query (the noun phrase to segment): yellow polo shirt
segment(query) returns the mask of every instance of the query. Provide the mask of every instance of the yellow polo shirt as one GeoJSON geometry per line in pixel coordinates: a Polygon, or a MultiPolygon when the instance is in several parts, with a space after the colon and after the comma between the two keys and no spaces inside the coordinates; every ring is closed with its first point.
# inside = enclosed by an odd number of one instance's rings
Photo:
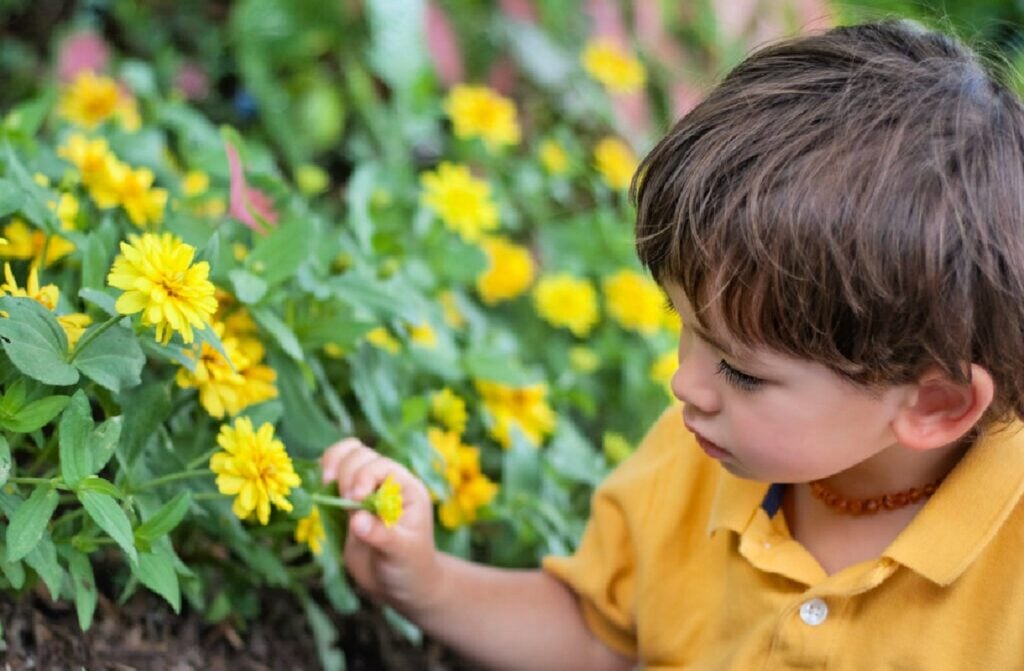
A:
{"type": "Polygon", "coordinates": [[[736,478],[703,453],[683,424],[679,405],[665,412],[635,453],[606,479],[593,496],[591,516],[577,553],[570,557],[545,557],[543,568],[569,585],[578,594],[587,624],[609,647],[636,658],[648,669],[724,669],[737,670],[802,669],[933,671],[1024,669],[1024,507],[1019,505],[1024,487],[1024,435],[1019,424],[982,439],[970,450],[914,519],[881,555],[828,576],[806,549],[789,535],[779,507],[781,487],[736,478]]]}

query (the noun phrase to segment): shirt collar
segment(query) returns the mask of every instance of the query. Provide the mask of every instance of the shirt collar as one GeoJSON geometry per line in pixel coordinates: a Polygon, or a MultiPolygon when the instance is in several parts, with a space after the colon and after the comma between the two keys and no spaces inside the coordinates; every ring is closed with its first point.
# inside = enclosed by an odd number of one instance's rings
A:
{"type": "Polygon", "coordinates": [[[718,471],[719,477],[709,516],[707,531],[709,535],[719,528],[728,528],[742,535],[760,506],[766,502],[766,495],[772,491],[772,484],[739,478],[719,466],[718,471]]]}
{"type": "Polygon", "coordinates": [[[1005,428],[985,434],[972,446],[919,513],[887,549],[884,554],[939,585],[950,585],[975,560],[996,534],[1024,493],[1024,425],[1016,421],[1005,428]]]}

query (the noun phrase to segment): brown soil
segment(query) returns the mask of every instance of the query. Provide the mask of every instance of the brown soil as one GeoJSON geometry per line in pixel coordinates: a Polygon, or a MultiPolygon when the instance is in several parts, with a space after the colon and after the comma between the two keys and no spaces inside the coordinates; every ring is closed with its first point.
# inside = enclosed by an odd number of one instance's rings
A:
{"type": "MultiPolygon", "coordinates": [[[[321,669],[312,633],[297,601],[288,592],[266,592],[262,597],[262,616],[243,631],[227,623],[212,625],[205,622],[200,614],[185,607],[177,616],[160,598],[142,590],[120,607],[101,594],[92,627],[85,634],[80,630],[72,603],[53,603],[41,588],[14,602],[0,602],[0,624],[4,630],[0,645],[0,671],[22,670],[59,671],[84,668],[90,671],[292,671],[321,669]]],[[[349,617],[331,614],[339,633],[338,646],[345,652],[348,671],[412,670],[421,671],[467,671],[476,668],[460,660],[432,640],[417,648],[390,627],[377,610],[364,607],[349,617]]]]}

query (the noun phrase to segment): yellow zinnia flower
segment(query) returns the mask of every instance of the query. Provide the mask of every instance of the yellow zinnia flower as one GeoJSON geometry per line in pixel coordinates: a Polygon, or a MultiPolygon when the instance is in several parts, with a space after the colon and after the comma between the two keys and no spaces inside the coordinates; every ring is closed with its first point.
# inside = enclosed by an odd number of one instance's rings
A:
{"type": "Polygon", "coordinates": [[[401,348],[401,343],[389,333],[385,327],[377,327],[366,333],[365,338],[371,344],[392,354],[397,353],[401,348]]]}
{"type": "Polygon", "coordinates": [[[614,189],[627,189],[638,164],[637,156],[626,143],[616,137],[606,137],[599,141],[594,149],[594,165],[608,186],[614,189]]]}
{"type": "Polygon", "coordinates": [[[392,475],[388,475],[385,480],[374,493],[365,498],[362,503],[363,508],[377,515],[388,528],[394,526],[401,518],[403,511],[403,498],[400,484],[396,481],[392,475]]]}
{"type": "Polygon", "coordinates": [[[201,195],[207,191],[209,186],[209,178],[208,174],[200,170],[192,170],[186,173],[182,181],[182,190],[185,195],[191,198],[201,195]]]}
{"type": "Polygon", "coordinates": [[[121,254],[116,258],[107,278],[108,285],[125,291],[117,300],[116,307],[119,313],[128,315],[140,312],[143,325],[156,326],[156,339],[165,344],[170,340],[173,331],[180,333],[186,345],[193,342],[193,327],[204,328],[217,308],[213,284],[208,280],[209,266],[207,262],[192,263],[195,250],[169,233],[163,234],[129,235],[129,242],[120,242],[121,254]]]}
{"type": "Polygon", "coordinates": [[[482,300],[489,305],[515,298],[527,290],[534,278],[534,263],[529,250],[523,246],[517,245],[502,237],[493,236],[483,239],[482,246],[488,260],[488,268],[476,279],[476,286],[482,300]]]}
{"type": "Polygon", "coordinates": [[[292,511],[292,505],[287,498],[292,488],[300,486],[301,482],[282,443],[274,437],[274,427],[268,423],[262,424],[258,431],[254,431],[251,420],[246,417],[236,419],[233,426],[223,424],[217,438],[218,445],[223,449],[211,457],[210,469],[217,474],[216,485],[222,494],[236,496],[233,505],[233,512],[243,521],[255,514],[259,522],[264,525],[268,524],[271,504],[284,511],[292,511]]]}
{"type": "Polygon", "coordinates": [[[89,69],[79,74],[63,93],[58,108],[59,114],[64,118],[87,129],[92,129],[116,114],[122,94],[115,80],[105,76],[98,76],[89,69]]]}
{"type": "Polygon", "coordinates": [[[436,347],[437,343],[437,335],[433,328],[429,322],[423,322],[419,324],[410,324],[408,327],[410,341],[415,345],[429,349],[436,347]]]}
{"type": "Polygon", "coordinates": [[[48,267],[75,250],[75,245],[67,239],[57,235],[51,235],[47,240],[47,234],[41,230],[29,227],[23,219],[14,216],[4,228],[3,232],[8,244],[0,246],[0,257],[31,260],[34,266],[42,261],[43,267],[48,267]]]}
{"type": "Polygon", "coordinates": [[[86,329],[92,322],[91,318],[86,314],[82,313],[72,313],[65,315],[58,315],[57,320],[64,331],[67,337],[69,349],[74,349],[86,329]]]}
{"type": "Polygon", "coordinates": [[[662,386],[671,396],[671,390],[670,386],[671,380],[678,367],[678,354],[675,350],[671,350],[664,353],[658,357],[652,364],[649,371],[649,376],[652,381],[662,386]]]}
{"type": "Polygon", "coordinates": [[[57,286],[52,284],[40,287],[39,283],[37,266],[33,264],[30,268],[28,277],[24,288],[20,287],[15,279],[9,263],[4,263],[4,281],[0,286],[0,296],[10,295],[16,297],[25,297],[33,299],[51,311],[55,310],[59,299],[59,290],[57,286]]]}
{"type": "Polygon", "coordinates": [[[617,93],[630,93],[642,87],[646,80],[646,71],[642,63],[634,56],[626,52],[613,40],[604,38],[591,40],[585,47],[581,58],[585,71],[608,90],[617,93]]]}
{"type": "Polygon", "coordinates": [[[479,508],[490,503],[498,492],[498,486],[481,473],[479,449],[473,446],[462,444],[458,433],[443,431],[431,426],[428,430],[428,440],[440,458],[435,464],[436,470],[445,476],[451,494],[440,506],[438,512],[441,523],[448,529],[454,529],[476,521],[479,508]]]}
{"type": "Polygon", "coordinates": [[[577,345],[570,348],[568,353],[570,363],[573,369],[581,373],[588,374],[597,370],[600,365],[600,359],[596,353],[591,349],[587,347],[577,345]]]}
{"type": "MultiPolygon", "coordinates": [[[[235,335],[226,333],[223,323],[214,323],[213,328],[221,340],[228,361],[208,342],[203,342],[193,372],[184,366],[178,370],[175,380],[180,388],[198,388],[200,403],[210,416],[220,418],[229,415],[234,416],[249,406],[277,397],[278,392],[274,384],[276,373],[272,368],[259,364],[263,356],[263,347],[259,342],[251,339],[241,339],[235,335]]],[[[195,358],[195,352],[186,352],[190,358],[195,358]]]]}
{"type": "Polygon", "coordinates": [[[521,133],[516,117],[516,111],[512,101],[504,97],[487,87],[459,84],[452,89],[445,101],[444,108],[453,123],[455,135],[460,138],[481,137],[489,149],[516,144],[520,141],[521,133]]]}
{"type": "Polygon", "coordinates": [[[459,307],[457,298],[454,292],[449,289],[440,293],[438,299],[441,305],[444,320],[447,325],[454,329],[460,329],[466,325],[466,319],[459,307]]]}
{"type": "Polygon", "coordinates": [[[147,168],[134,169],[124,163],[115,163],[109,169],[109,191],[96,201],[102,207],[101,199],[105,204],[112,200],[123,207],[133,224],[141,228],[162,222],[169,193],[165,189],[153,187],[154,173],[147,168]]]}
{"type": "Polygon", "coordinates": [[[665,323],[665,300],[664,295],[653,280],[635,271],[624,269],[606,278],[603,283],[603,288],[606,308],[610,317],[626,328],[648,336],[654,333],[665,323]]]}
{"type": "Polygon", "coordinates": [[[473,177],[466,166],[442,162],[435,171],[423,173],[421,180],[424,190],[422,198],[424,203],[438,214],[445,226],[468,241],[478,240],[484,232],[496,229],[498,225],[498,207],[491,199],[490,186],[486,181],[473,177]]]}
{"type": "Polygon", "coordinates": [[[320,555],[322,551],[322,544],[326,537],[325,530],[322,521],[319,508],[314,505],[309,515],[298,521],[294,534],[295,542],[306,543],[314,555],[320,555]]]}
{"type": "Polygon", "coordinates": [[[65,143],[58,148],[58,155],[72,163],[78,170],[82,184],[88,188],[90,196],[98,206],[105,209],[114,207],[119,203],[112,178],[112,174],[119,169],[120,163],[103,138],[89,139],[78,133],[71,135],[65,143]]]}
{"type": "Polygon", "coordinates": [[[446,386],[440,391],[432,394],[430,399],[432,416],[449,430],[461,435],[465,429],[467,421],[467,413],[465,401],[446,386]]]}
{"type": "Polygon", "coordinates": [[[511,428],[516,425],[532,445],[539,445],[547,434],[551,433],[555,426],[555,413],[547,402],[548,386],[542,383],[518,387],[510,386],[494,382],[478,380],[475,384],[485,406],[493,421],[488,433],[504,448],[511,448],[511,428]]]}
{"type": "Polygon", "coordinates": [[[562,145],[556,141],[550,139],[542,142],[539,148],[539,158],[542,165],[549,174],[556,175],[561,175],[567,172],[570,164],[568,155],[562,145]]]}
{"type": "Polygon", "coordinates": [[[597,322],[599,317],[596,291],[588,280],[565,274],[557,274],[542,278],[534,290],[534,304],[539,315],[552,326],[568,328],[576,337],[586,337],[597,322]]]}
{"type": "Polygon", "coordinates": [[[604,434],[602,441],[602,450],[605,456],[611,464],[618,464],[625,460],[634,450],[633,446],[621,435],[613,432],[608,432],[604,434]]]}
{"type": "Polygon", "coordinates": [[[80,207],[78,199],[72,193],[62,193],[58,201],[47,203],[53,211],[54,210],[61,222],[61,227],[65,230],[71,230],[75,229],[80,207]]]}

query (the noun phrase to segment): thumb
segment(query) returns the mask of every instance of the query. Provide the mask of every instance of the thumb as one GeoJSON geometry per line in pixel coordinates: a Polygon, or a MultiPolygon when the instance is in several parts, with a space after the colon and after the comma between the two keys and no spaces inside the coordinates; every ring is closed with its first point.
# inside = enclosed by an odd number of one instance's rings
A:
{"type": "Polygon", "coordinates": [[[390,529],[385,526],[382,521],[370,512],[364,510],[360,510],[353,513],[350,519],[350,530],[361,542],[386,555],[393,550],[394,538],[397,529],[390,529]]]}

